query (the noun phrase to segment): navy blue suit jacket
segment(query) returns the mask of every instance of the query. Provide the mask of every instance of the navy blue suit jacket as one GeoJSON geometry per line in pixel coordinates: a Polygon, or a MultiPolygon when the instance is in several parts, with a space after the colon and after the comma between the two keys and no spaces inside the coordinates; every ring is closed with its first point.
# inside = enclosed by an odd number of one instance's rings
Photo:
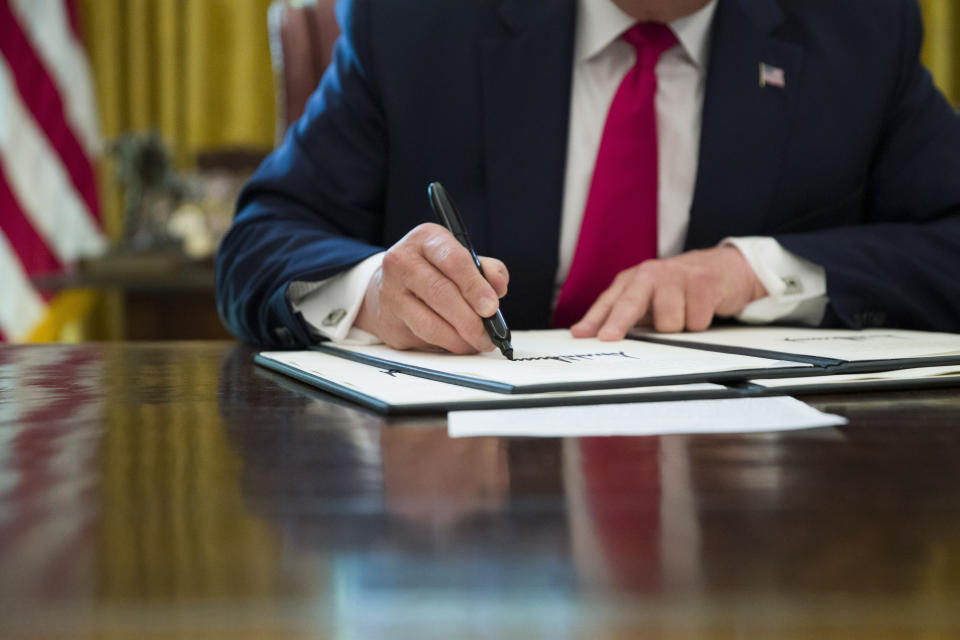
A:
{"type": "MultiPolygon", "coordinates": [[[[240,337],[261,345],[302,346],[312,339],[284,297],[288,283],[328,278],[397,241],[417,224],[432,220],[425,185],[439,179],[454,194],[480,253],[501,258],[511,271],[510,291],[503,301],[504,314],[515,328],[548,327],[557,260],[571,79],[575,0],[343,0],[337,8],[343,31],[333,62],[299,122],[290,129],[283,144],[266,159],[241,196],[236,219],[218,254],[218,305],[225,323],[240,337]]],[[[923,31],[916,0],[720,0],[713,28],[698,172],[686,248],[710,247],[726,236],[769,235],[787,249],[825,267],[830,304],[824,324],[854,327],[889,326],[960,331],[960,122],[918,60],[923,31]],[[786,88],[759,86],[760,62],[785,69],[786,88]]]]}

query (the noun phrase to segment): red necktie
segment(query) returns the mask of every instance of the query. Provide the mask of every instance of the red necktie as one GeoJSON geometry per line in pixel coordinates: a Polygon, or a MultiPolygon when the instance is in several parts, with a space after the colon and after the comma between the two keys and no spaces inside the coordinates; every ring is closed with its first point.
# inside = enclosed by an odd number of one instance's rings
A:
{"type": "Polygon", "coordinates": [[[553,327],[568,327],[580,320],[599,295],[608,287],[619,272],[657,255],[658,167],[655,97],[657,84],[655,67],[662,53],[676,44],[676,38],[666,25],[659,23],[639,23],[623,34],[623,38],[637,49],[636,64],[630,69],[617,90],[607,116],[571,269],[560,292],[553,320],[553,327]]]}

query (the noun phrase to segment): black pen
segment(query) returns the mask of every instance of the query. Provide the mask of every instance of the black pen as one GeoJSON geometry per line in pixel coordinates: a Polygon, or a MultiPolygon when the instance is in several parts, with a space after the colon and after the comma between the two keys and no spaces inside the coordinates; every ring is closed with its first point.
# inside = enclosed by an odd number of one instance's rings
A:
{"type": "MultiPolygon", "coordinates": [[[[428,185],[428,195],[431,206],[440,223],[451,232],[454,236],[470,253],[476,266],[485,279],[484,273],[478,257],[472,245],[469,235],[456,207],[443,186],[436,181],[428,185]]],[[[484,327],[491,340],[507,359],[513,360],[513,348],[511,342],[511,333],[499,309],[492,316],[482,319],[484,327]]]]}

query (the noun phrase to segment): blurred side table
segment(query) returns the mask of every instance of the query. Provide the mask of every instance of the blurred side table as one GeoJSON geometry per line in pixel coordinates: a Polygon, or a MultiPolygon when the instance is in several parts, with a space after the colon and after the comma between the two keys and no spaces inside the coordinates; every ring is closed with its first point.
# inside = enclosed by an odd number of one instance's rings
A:
{"type": "Polygon", "coordinates": [[[214,291],[215,273],[212,259],[201,261],[191,260],[177,253],[118,253],[81,262],[73,272],[34,278],[33,283],[41,291],[54,293],[70,289],[83,289],[115,293],[120,299],[119,340],[167,340],[222,339],[231,337],[220,321],[216,309],[214,291]]]}

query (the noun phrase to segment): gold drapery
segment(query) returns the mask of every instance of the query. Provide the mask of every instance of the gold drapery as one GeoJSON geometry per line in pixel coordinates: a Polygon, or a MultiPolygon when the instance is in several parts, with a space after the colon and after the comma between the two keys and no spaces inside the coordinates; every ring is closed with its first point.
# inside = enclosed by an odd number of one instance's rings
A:
{"type": "MultiPolygon", "coordinates": [[[[275,123],[274,95],[266,16],[271,0],[80,0],[79,7],[86,48],[92,66],[103,138],[108,142],[125,133],[156,131],[165,139],[179,166],[191,166],[199,152],[236,148],[267,151],[273,146],[275,123]]],[[[67,291],[53,298],[47,319],[28,340],[32,342],[74,341],[120,337],[123,333],[121,303],[117,295],[85,291],[67,291]]],[[[122,197],[114,181],[112,160],[101,158],[98,168],[104,224],[108,237],[115,243],[122,235],[122,197]]]]}
{"type": "Polygon", "coordinates": [[[270,0],[82,0],[88,49],[94,66],[104,133],[108,138],[129,130],[157,129],[180,154],[226,147],[271,148],[274,134],[274,102],[266,19],[270,0]]]}
{"type": "Polygon", "coordinates": [[[955,0],[921,0],[926,32],[926,39],[923,55],[924,61],[931,70],[938,84],[954,105],[960,106],[960,4],[955,0]]]}
{"type": "MultiPolygon", "coordinates": [[[[179,165],[190,166],[198,152],[234,148],[270,150],[274,139],[274,95],[266,16],[271,0],[81,0],[82,22],[95,79],[104,139],[111,140],[126,132],[158,131],[171,148],[179,165]]],[[[109,183],[104,180],[107,225],[112,239],[119,237],[119,204],[109,183]]]]}

